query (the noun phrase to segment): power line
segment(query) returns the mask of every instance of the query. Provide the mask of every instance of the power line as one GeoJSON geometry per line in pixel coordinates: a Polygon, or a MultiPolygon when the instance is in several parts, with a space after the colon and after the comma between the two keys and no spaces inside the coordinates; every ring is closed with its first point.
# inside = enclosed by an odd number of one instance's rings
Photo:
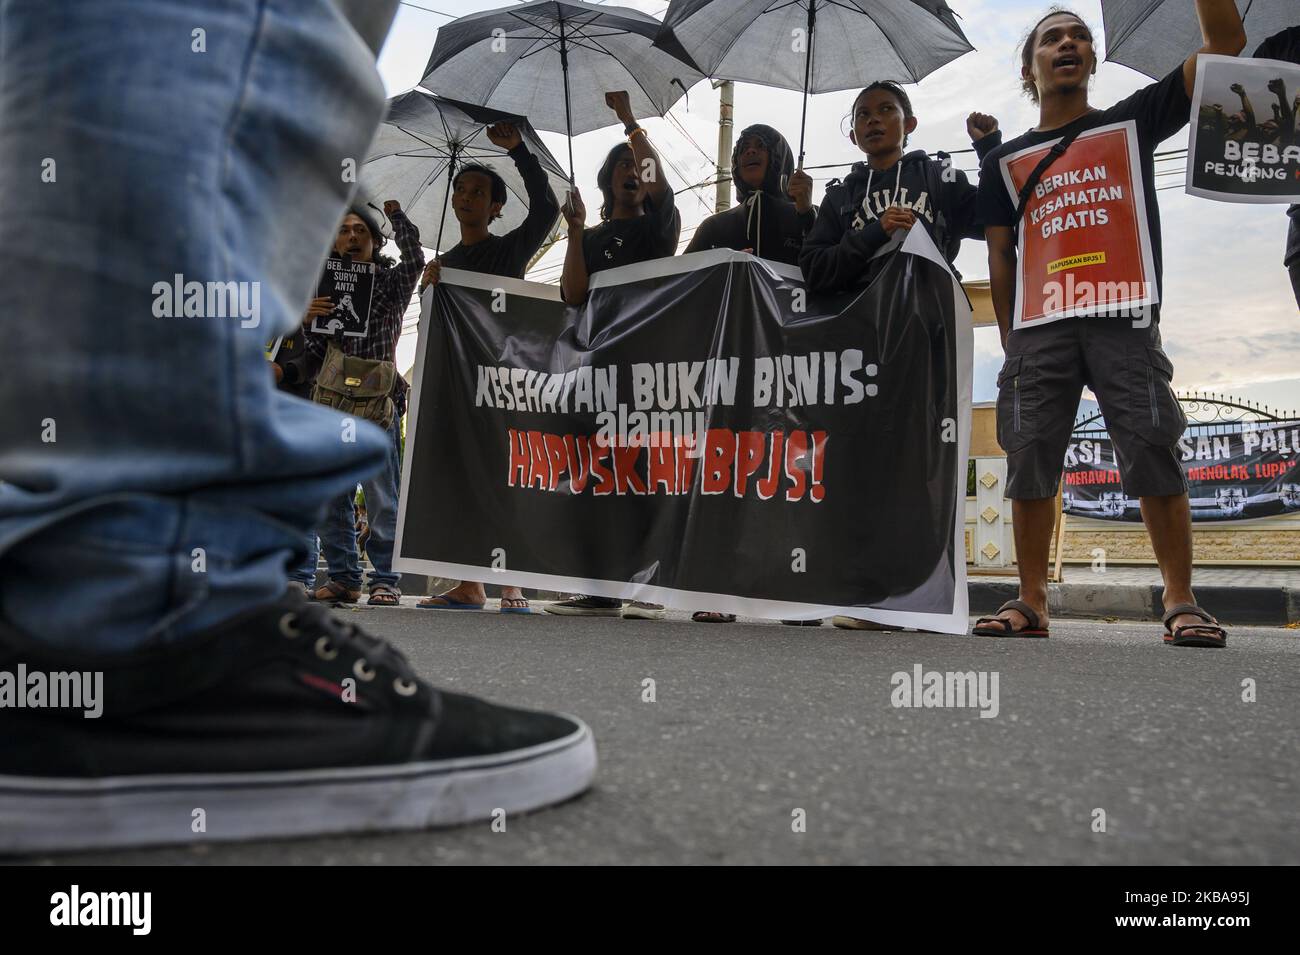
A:
{"type": "Polygon", "coordinates": [[[452,19],[456,19],[455,15],[450,14],[414,3],[409,0],[398,0],[401,4],[417,9],[436,14],[452,19]]]}
{"type": "Polygon", "coordinates": [[[704,157],[711,165],[715,165],[715,158],[706,151],[699,144],[679,120],[670,113],[666,113],[665,118],[669,120],[704,157]]]}

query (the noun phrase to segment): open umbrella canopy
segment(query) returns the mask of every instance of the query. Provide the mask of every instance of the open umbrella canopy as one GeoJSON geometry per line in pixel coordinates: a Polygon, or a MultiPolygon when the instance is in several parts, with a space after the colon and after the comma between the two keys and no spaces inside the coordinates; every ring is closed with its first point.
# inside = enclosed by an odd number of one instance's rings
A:
{"type": "Polygon", "coordinates": [[[607,91],[628,90],[633,111],[639,116],[662,115],[703,75],[695,66],[652,44],[661,24],[651,16],[629,8],[567,0],[538,0],[461,17],[441,27],[420,86],[467,101],[527,116],[537,129],[576,135],[616,123],[603,98],[607,91]]]}
{"type": "MultiPolygon", "coordinates": [[[[1195,5],[1187,0],[1102,0],[1107,60],[1123,64],[1154,78],[1163,78],[1203,45],[1195,5]]],[[[1243,55],[1250,56],[1261,42],[1270,36],[1292,26],[1300,25],[1300,3],[1295,0],[1236,0],[1249,38],[1243,55]]]]}
{"type": "Polygon", "coordinates": [[[943,0],[673,0],[665,16],[658,44],[670,50],[679,48],[712,77],[817,93],[857,88],[875,80],[914,82],[973,49],[956,20],[956,16],[943,0]],[[815,21],[814,42],[808,43],[810,11],[815,21]]]}
{"type": "Polygon", "coordinates": [[[525,118],[485,107],[453,101],[416,89],[389,99],[386,115],[361,171],[358,196],[380,208],[384,199],[397,199],[412,222],[420,229],[422,244],[443,253],[460,240],[459,225],[446,199],[453,157],[456,170],[471,162],[489,165],[504,179],[510,196],[492,230],[504,233],[521,224],[527,213],[527,196],[521,177],[506,152],[489,141],[484,129],[496,123],[511,123],[516,127],[528,149],[537,156],[557,196],[563,196],[569,180],[525,118]]]}

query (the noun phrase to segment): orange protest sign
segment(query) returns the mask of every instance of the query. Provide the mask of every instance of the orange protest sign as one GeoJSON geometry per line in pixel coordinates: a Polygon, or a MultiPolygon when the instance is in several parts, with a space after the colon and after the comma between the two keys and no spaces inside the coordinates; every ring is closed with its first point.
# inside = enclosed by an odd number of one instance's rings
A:
{"type": "MultiPolygon", "coordinates": [[[[1022,328],[1080,315],[1145,317],[1146,307],[1159,302],[1135,123],[1128,120],[1083,132],[1047,170],[1029,197],[1019,235],[1019,270],[1013,328],[1022,328]]],[[[1008,155],[1000,161],[1002,177],[1014,197],[1059,138],[1008,155]]]]}

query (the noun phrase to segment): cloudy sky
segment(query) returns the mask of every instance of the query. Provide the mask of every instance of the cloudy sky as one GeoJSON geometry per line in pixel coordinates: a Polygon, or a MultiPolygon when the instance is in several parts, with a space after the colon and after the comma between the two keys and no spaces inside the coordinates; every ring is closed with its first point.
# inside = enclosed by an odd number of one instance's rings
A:
{"type": "MultiPolygon", "coordinates": [[[[1213,390],[1300,411],[1300,320],[1282,260],[1287,222],[1284,207],[1223,204],[1190,197],[1183,192],[1181,175],[1162,176],[1160,193],[1165,253],[1165,279],[1162,334],[1176,369],[1175,386],[1181,390],[1213,390]]],[[[1037,123],[1037,111],[1019,91],[1018,48],[1024,34],[1050,4],[1017,0],[950,0],[974,49],[909,89],[920,125],[909,146],[934,151],[968,148],[964,119],[972,110],[996,114],[1006,135],[1021,134],[1037,123]]],[[[642,122],[667,162],[674,189],[710,179],[717,145],[718,93],[706,82],[698,84],[670,112],[678,125],[656,117],[642,122]]],[[[504,0],[413,0],[402,3],[378,64],[390,95],[418,85],[439,27],[455,17],[504,5],[504,0]]],[[[851,91],[810,97],[806,165],[850,164],[862,156],[843,134],[841,124],[855,94],[851,91]]],[[[735,98],[735,129],[761,121],[781,130],[797,149],[801,93],[737,83],[735,98]]],[[[608,149],[623,137],[611,113],[611,126],[574,139],[576,178],[594,218],[595,172],[608,149]]],[[[1152,80],[1122,65],[1102,63],[1095,80],[1091,101],[1107,106],[1152,80]]],[[[975,400],[991,400],[1001,351],[993,330],[979,330],[976,341],[975,400]]],[[[677,196],[685,246],[691,230],[714,209],[712,187],[677,196]]],[[[983,243],[966,242],[957,265],[967,279],[988,276],[983,243]]],[[[543,258],[528,278],[558,282],[563,242],[543,258]]],[[[1101,33],[1100,0],[1078,0],[1073,6],[1101,33]]],[[[625,0],[625,4],[661,18],[668,0],[625,0]]],[[[408,368],[414,356],[414,334],[407,334],[399,350],[399,367],[408,368]]],[[[563,161],[566,143],[560,134],[542,133],[550,150],[563,161]]],[[[817,202],[828,179],[843,174],[840,169],[815,170],[817,202]]],[[[1186,147],[1185,130],[1163,145],[1162,150],[1186,147]]],[[[973,166],[973,157],[957,158],[960,168],[973,166]]]]}

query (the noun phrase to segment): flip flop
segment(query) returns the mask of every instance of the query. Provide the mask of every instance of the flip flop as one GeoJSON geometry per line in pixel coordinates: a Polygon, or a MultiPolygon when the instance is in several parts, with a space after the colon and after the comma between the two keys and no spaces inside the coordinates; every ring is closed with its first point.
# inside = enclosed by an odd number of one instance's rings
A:
{"type": "Polygon", "coordinates": [[[1211,648],[1226,647],[1227,633],[1225,629],[1218,625],[1218,621],[1204,610],[1193,604],[1180,604],[1169,610],[1162,619],[1166,630],[1163,637],[1165,644],[1173,646],[1202,647],[1211,648]],[[1170,625],[1173,619],[1183,614],[1195,616],[1205,622],[1198,624],[1185,624],[1171,630],[1170,625]],[[1201,631],[1189,635],[1188,631],[1201,631]]]}
{"type": "Polygon", "coordinates": [[[1009,610],[1019,611],[1026,619],[1027,623],[1026,627],[1020,630],[1014,629],[1014,624],[1009,620],[996,616],[978,618],[972,632],[976,636],[1034,638],[1046,638],[1050,635],[1048,628],[1042,626],[1041,618],[1033,608],[1021,600],[1015,599],[1006,602],[998,610],[997,615],[1009,610]]]}
{"type": "Polygon", "coordinates": [[[452,600],[444,595],[437,595],[418,602],[415,606],[420,609],[447,610],[484,610],[485,603],[469,603],[452,600]],[[440,604],[434,601],[442,601],[440,604]]]}
{"type": "Polygon", "coordinates": [[[498,612],[505,614],[517,614],[532,615],[533,612],[527,601],[527,598],[501,598],[498,612]],[[505,606],[506,599],[524,601],[525,606],[521,607],[509,607],[505,606]]]}

